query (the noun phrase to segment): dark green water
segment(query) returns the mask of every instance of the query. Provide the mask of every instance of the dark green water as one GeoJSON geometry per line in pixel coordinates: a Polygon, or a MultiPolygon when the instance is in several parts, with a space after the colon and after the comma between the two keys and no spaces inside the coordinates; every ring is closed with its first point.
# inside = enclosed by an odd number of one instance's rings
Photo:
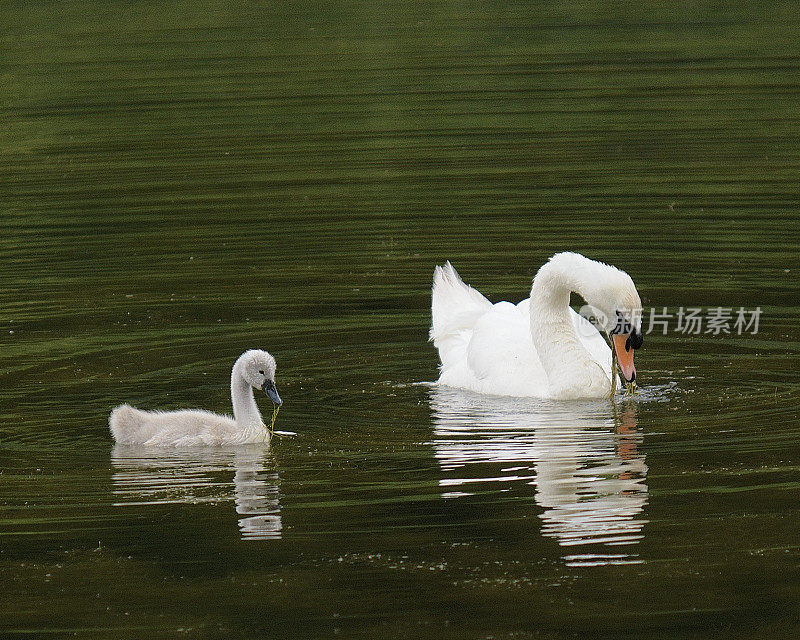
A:
{"type": "Polygon", "coordinates": [[[793,3],[739,3],[727,9],[703,3],[329,3],[5,2],[0,6],[0,628],[3,636],[376,638],[794,638],[800,633],[800,391],[797,386],[800,215],[800,19],[793,3]],[[436,378],[437,354],[427,342],[432,267],[450,258],[467,281],[495,300],[524,298],[539,264],[565,248],[616,264],[631,273],[647,307],[762,307],[758,334],[650,334],[636,359],[643,389],[634,401],[569,403],[488,399],[418,385],[436,378]],[[197,406],[227,412],[229,368],[241,351],[257,345],[276,354],[283,406],[277,427],[298,433],[265,449],[158,451],[114,448],[105,423],[110,409],[123,400],[147,409],[197,406]]]}

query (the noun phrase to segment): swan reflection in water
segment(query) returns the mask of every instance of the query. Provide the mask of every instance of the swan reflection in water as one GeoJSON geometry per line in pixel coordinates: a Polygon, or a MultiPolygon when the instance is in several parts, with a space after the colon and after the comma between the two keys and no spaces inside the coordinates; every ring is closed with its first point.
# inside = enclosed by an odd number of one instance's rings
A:
{"type": "Polygon", "coordinates": [[[282,529],[279,496],[279,477],[271,456],[262,445],[187,449],[116,445],[112,451],[113,483],[116,499],[115,506],[130,505],[186,504],[234,502],[240,532],[243,539],[253,540],[280,539],[282,529]]]}
{"type": "Polygon", "coordinates": [[[431,391],[431,406],[435,428],[433,445],[444,476],[440,481],[444,498],[456,498],[470,495],[490,486],[498,490],[516,490],[534,486],[535,501],[544,511],[540,514],[543,535],[555,539],[561,546],[602,545],[604,553],[565,554],[566,563],[574,566],[630,563],[637,561],[635,556],[615,547],[637,544],[643,536],[642,529],[646,521],[641,516],[647,499],[645,455],[638,450],[642,438],[636,427],[636,405],[633,401],[617,406],[607,401],[563,402],[483,396],[444,387],[434,387],[431,391]]]}

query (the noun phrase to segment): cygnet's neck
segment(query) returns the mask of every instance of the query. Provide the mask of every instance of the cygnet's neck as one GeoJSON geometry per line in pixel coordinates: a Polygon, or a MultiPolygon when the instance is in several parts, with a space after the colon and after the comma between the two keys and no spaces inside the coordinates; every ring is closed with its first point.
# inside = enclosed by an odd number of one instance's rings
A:
{"type": "Polygon", "coordinates": [[[244,427],[259,428],[263,425],[263,422],[253,394],[253,387],[243,378],[238,361],[233,368],[231,378],[231,395],[234,418],[237,424],[244,427]]]}
{"type": "Polygon", "coordinates": [[[556,256],[540,268],[534,279],[531,292],[530,313],[531,331],[533,342],[552,387],[556,390],[561,387],[593,384],[597,375],[596,363],[584,346],[574,327],[569,306],[570,294],[573,290],[586,298],[587,292],[595,288],[590,276],[593,268],[602,266],[578,254],[567,253],[556,256]],[[588,376],[593,380],[583,380],[588,376]]]}

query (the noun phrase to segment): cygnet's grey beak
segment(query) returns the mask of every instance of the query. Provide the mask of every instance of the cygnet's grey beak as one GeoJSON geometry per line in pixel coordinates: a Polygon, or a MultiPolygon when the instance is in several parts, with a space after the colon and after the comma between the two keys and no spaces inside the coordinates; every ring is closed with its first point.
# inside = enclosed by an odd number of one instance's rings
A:
{"type": "Polygon", "coordinates": [[[266,380],[261,387],[262,391],[268,395],[275,405],[281,405],[282,401],[277,391],[274,381],[270,380],[266,380]]]}

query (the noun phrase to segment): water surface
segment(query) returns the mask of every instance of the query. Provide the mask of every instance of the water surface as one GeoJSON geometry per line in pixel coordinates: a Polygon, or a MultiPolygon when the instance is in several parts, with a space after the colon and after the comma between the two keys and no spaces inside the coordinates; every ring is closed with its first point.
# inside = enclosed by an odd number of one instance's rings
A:
{"type": "Polygon", "coordinates": [[[0,630],[5,636],[193,637],[518,638],[794,638],[800,629],[798,313],[798,73],[798,17],[791,3],[742,3],[724,10],[686,2],[609,6],[595,2],[531,3],[229,4],[205,1],[92,4],[69,1],[51,4],[3,3],[0,42],[0,222],[0,445],[0,630]],[[758,334],[649,334],[636,360],[643,391],[632,400],[565,403],[486,398],[431,387],[438,359],[427,339],[432,268],[447,259],[491,300],[522,300],[540,263],[565,248],[616,264],[631,273],[647,307],[763,308],[758,334]],[[111,407],[124,401],[146,408],[202,407],[227,412],[229,368],[242,350],[264,346],[277,356],[279,386],[285,401],[277,427],[299,435],[276,439],[272,447],[165,452],[113,446],[105,424],[111,407]]]}

